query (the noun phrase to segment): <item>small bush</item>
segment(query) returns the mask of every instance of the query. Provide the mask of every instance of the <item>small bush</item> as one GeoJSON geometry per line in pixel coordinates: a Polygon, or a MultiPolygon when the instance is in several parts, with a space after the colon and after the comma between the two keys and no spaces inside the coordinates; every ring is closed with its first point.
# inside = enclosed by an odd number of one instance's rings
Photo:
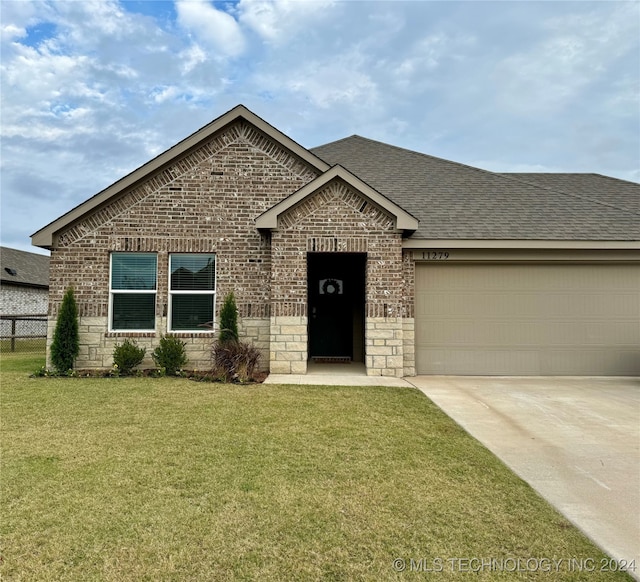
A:
{"type": "Polygon", "coordinates": [[[115,344],[113,355],[114,364],[121,374],[131,374],[132,370],[141,363],[146,353],[146,349],[138,347],[135,341],[131,341],[126,338],[122,344],[115,344]]]}
{"type": "Polygon", "coordinates": [[[59,374],[66,374],[73,369],[75,359],[79,353],[79,344],[78,311],[73,288],[69,287],[66,291],[58,314],[51,347],[51,362],[59,374]]]}
{"type": "Polygon", "coordinates": [[[185,348],[186,344],[175,337],[161,337],[159,346],[152,352],[152,357],[156,365],[167,375],[176,375],[178,370],[182,369],[187,362],[187,358],[185,348]]]}
{"type": "Polygon", "coordinates": [[[225,297],[220,313],[219,340],[220,343],[231,342],[238,342],[238,337],[237,312],[237,307],[234,294],[233,292],[229,292],[225,297]]]}
{"type": "Polygon", "coordinates": [[[213,372],[215,376],[226,382],[246,382],[251,380],[261,355],[258,349],[252,345],[247,343],[235,341],[217,341],[212,348],[213,372]]]}

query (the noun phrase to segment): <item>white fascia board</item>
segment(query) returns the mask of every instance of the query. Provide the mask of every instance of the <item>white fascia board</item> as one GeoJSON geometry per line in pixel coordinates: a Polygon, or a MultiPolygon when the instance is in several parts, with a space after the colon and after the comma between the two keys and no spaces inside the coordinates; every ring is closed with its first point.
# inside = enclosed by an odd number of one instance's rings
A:
{"type": "Polygon", "coordinates": [[[410,239],[403,240],[403,248],[419,250],[436,249],[549,249],[606,250],[640,250],[640,241],[613,241],[549,240],[521,240],[515,239],[505,240],[443,239],[410,239]]]}

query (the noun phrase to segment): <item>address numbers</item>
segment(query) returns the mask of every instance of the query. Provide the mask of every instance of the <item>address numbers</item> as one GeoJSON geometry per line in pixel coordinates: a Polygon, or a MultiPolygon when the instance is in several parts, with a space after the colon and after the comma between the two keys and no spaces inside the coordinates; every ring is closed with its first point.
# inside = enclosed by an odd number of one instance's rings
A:
{"type": "Polygon", "coordinates": [[[438,261],[443,260],[448,260],[450,255],[448,251],[422,251],[422,260],[438,261]]]}

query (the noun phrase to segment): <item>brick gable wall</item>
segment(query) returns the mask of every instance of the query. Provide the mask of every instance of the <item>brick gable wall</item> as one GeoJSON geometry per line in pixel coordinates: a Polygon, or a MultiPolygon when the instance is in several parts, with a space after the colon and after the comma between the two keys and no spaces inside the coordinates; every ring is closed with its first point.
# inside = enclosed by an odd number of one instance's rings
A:
{"type": "MultiPolygon", "coordinates": [[[[51,254],[50,323],[52,328],[65,288],[72,285],[76,291],[84,340],[77,367],[95,367],[110,366],[113,347],[118,337],[135,334],[107,333],[109,294],[109,258],[111,251],[157,252],[158,256],[157,328],[155,334],[144,334],[138,342],[151,347],[166,330],[166,314],[168,298],[168,254],[172,252],[217,253],[217,306],[228,291],[235,292],[243,325],[266,352],[268,348],[265,329],[270,315],[271,278],[271,242],[269,234],[262,234],[256,230],[254,221],[257,216],[316,177],[316,171],[249,124],[239,121],[229,126],[193,151],[61,233],[58,239],[58,248],[51,254]]],[[[191,366],[208,366],[208,342],[199,334],[179,334],[185,337],[191,351],[191,366]]]]}
{"type": "MultiPolygon", "coordinates": [[[[237,121],[168,166],[58,234],[57,247],[52,253],[49,316],[49,342],[65,288],[74,286],[80,314],[81,349],[76,368],[111,367],[114,345],[131,336],[148,351],[143,367],[153,366],[150,355],[162,335],[167,333],[169,253],[216,253],[217,282],[216,312],[226,292],[234,290],[238,305],[240,334],[263,351],[263,368],[276,372],[305,373],[308,352],[307,311],[307,252],[366,253],[365,357],[368,374],[399,376],[411,372],[413,364],[413,262],[402,254],[402,241],[392,216],[338,178],[284,213],[275,232],[259,232],[255,225],[255,218],[317,177],[319,172],[283,148],[247,122],[237,121]],[[109,332],[109,260],[112,252],[156,252],[158,259],[155,333],[109,332]]],[[[173,332],[186,343],[190,368],[209,368],[212,334],[173,332]]]]}
{"type": "Polygon", "coordinates": [[[272,234],[272,305],[270,361],[272,371],[278,373],[305,373],[307,356],[307,252],[366,252],[365,325],[365,354],[367,373],[371,375],[403,376],[405,364],[403,353],[403,317],[406,313],[401,233],[396,231],[393,217],[339,180],[334,180],[279,217],[279,228],[272,234]]]}

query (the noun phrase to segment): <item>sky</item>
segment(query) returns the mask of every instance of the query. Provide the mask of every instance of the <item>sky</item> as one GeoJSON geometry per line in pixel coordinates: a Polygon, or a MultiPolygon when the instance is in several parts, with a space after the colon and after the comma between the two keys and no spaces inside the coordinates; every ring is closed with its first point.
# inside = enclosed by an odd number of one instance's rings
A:
{"type": "Polygon", "coordinates": [[[0,239],[3,246],[45,253],[30,244],[30,235],[240,103],[308,149],[355,134],[492,171],[517,172],[594,172],[640,183],[640,2],[615,1],[371,1],[296,0],[213,2],[206,0],[56,0],[52,1],[0,0],[1,55],[0,60],[0,239]]]}

